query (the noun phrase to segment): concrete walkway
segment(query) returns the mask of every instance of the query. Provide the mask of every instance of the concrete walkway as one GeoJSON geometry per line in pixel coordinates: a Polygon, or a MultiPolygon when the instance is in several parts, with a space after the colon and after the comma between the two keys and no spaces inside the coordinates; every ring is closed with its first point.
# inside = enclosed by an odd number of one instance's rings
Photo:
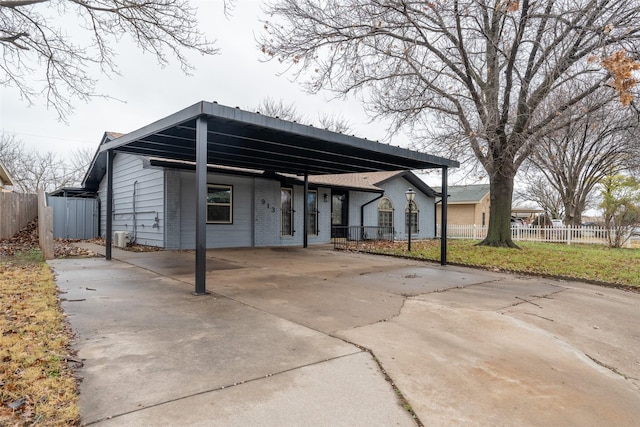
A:
{"type": "MultiPolygon", "coordinates": [[[[100,425],[341,426],[408,426],[417,425],[396,395],[399,389],[423,425],[558,425],[569,426],[640,425],[640,294],[576,283],[551,281],[378,256],[338,252],[322,248],[262,248],[208,251],[207,286],[212,295],[193,297],[193,252],[160,252],[138,253],[114,250],[114,262],[99,258],[50,261],[66,300],[62,304],[77,335],[76,346],[83,360],[80,405],[83,423],[100,425]]],[[[99,253],[105,248],[86,246],[99,253]]]]}

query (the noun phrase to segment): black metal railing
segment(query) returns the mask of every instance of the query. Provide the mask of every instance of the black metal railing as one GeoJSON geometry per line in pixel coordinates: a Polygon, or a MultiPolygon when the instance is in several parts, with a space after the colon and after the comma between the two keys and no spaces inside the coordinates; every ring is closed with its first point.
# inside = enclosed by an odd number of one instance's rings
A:
{"type": "Polygon", "coordinates": [[[394,241],[394,231],[393,227],[363,226],[332,226],[332,232],[334,249],[349,249],[347,248],[358,246],[364,243],[368,243],[378,241],[394,241]]]}

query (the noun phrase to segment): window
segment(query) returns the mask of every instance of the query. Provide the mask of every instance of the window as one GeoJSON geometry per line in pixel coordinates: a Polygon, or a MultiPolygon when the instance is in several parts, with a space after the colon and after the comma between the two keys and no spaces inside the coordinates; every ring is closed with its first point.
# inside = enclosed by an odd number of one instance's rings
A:
{"type": "Polygon", "coordinates": [[[378,207],[378,227],[384,227],[392,229],[393,227],[393,205],[390,199],[386,197],[379,200],[378,207]]]}
{"type": "Polygon", "coordinates": [[[281,236],[293,236],[293,211],[293,189],[289,188],[281,188],[281,236]]]}
{"type": "Polygon", "coordinates": [[[318,212],[317,208],[318,206],[317,191],[313,190],[309,190],[308,194],[307,203],[307,235],[318,235],[318,212]]]}
{"type": "Polygon", "coordinates": [[[413,201],[411,202],[411,214],[409,211],[409,202],[406,206],[405,213],[405,231],[408,235],[409,229],[409,223],[410,223],[409,219],[411,219],[411,234],[417,234],[419,229],[418,225],[419,211],[417,204],[413,201]]]}
{"type": "Polygon", "coordinates": [[[207,223],[232,224],[232,197],[233,189],[231,186],[221,185],[208,185],[207,202],[207,223]]]}

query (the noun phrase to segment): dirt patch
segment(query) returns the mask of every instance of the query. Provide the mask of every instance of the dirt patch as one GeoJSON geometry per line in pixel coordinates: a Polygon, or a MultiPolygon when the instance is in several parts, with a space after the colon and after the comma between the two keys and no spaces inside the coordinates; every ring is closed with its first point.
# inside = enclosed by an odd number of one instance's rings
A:
{"type": "MultiPolygon", "coordinates": [[[[134,243],[130,243],[124,248],[117,248],[124,250],[132,252],[153,252],[165,250],[163,248],[154,246],[142,245],[134,243]]],[[[88,242],[102,246],[106,246],[105,239],[103,238],[97,238],[95,239],[88,240],[88,242]]]]}
{"type": "MultiPolygon", "coordinates": [[[[38,222],[37,218],[32,221],[18,233],[11,238],[0,240],[0,256],[4,256],[9,257],[21,253],[39,250],[38,222]]],[[[76,247],[73,243],[78,240],[61,239],[59,238],[54,240],[54,257],[59,258],[86,257],[93,257],[98,255],[91,251],[76,247]]]]}

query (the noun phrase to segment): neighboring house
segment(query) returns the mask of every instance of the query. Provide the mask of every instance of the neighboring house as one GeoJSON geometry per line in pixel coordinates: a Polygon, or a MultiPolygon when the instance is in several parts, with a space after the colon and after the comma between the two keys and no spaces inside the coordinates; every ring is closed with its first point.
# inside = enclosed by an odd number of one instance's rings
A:
{"type": "MultiPolygon", "coordinates": [[[[303,245],[303,228],[304,178],[299,176],[248,169],[208,165],[207,230],[207,248],[303,245]]],[[[393,171],[328,175],[311,175],[308,179],[308,244],[330,243],[332,236],[332,227],[361,226],[394,227],[396,239],[407,239],[408,207],[405,192],[411,187],[416,193],[412,214],[412,238],[435,238],[435,192],[411,171],[393,171]]],[[[196,175],[194,162],[163,159],[117,152],[113,165],[113,231],[129,231],[132,240],[138,243],[170,249],[195,249],[195,237],[196,175]]],[[[101,206],[101,219],[106,217],[106,158],[97,153],[83,181],[83,188],[97,191],[101,206]]],[[[121,136],[113,133],[105,133],[101,145],[121,136]]],[[[106,232],[105,220],[100,220],[100,235],[106,232]]]]}
{"type": "MultiPolygon", "coordinates": [[[[478,184],[474,185],[470,185],[448,186],[448,196],[447,223],[450,225],[469,225],[488,226],[489,220],[490,194],[490,188],[489,184],[478,184]]],[[[436,208],[437,222],[440,225],[441,210],[436,208]]],[[[434,187],[434,190],[440,194],[441,190],[439,187],[434,187]]]]}
{"type": "Polygon", "coordinates": [[[6,187],[14,185],[11,177],[9,173],[0,160],[0,192],[10,192],[11,190],[7,188],[6,187]]]}

